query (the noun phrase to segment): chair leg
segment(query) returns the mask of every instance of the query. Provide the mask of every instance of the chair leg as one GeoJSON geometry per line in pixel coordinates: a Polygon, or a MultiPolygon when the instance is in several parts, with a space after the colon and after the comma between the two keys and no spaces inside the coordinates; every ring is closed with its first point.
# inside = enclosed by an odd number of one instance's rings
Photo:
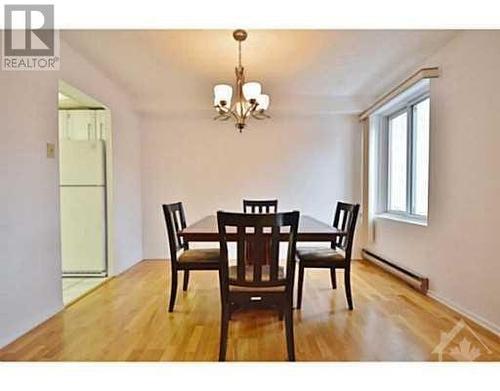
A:
{"type": "Polygon", "coordinates": [[[169,312],[173,312],[174,307],[176,298],[177,290],[177,270],[176,268],[172,268],[171,279],[171,289],[169,306],[168,310],[169,312]]]}
{"type": "Polygon", "coordinates": [[[353,304],[351,288],[350,270],[350,266],[348,266],[348,267],[344,269],[344,280],[346,296],[349,310],[353,310],[353,304]]]}
{"type": "Polygon", "coordinates": [[[187,291],[189,282],[189,270],[184,270],[183,288],[183,291],[187,291]]]}
{"type": "Polygon", "coordinates": [[[285,321],[286,338],[288,358],[289,361],[295,361],[294,335],[293,326],[293,317],[292,304],[290,299],[290,303],[288,303],[284,311],[285,321]]]}
{"type": "Polygon", "coordinates": [[[284,312],[282,308],[280,308],[279,307],[278,312],[279,321],[282,321],[284,318],[284,312]]]}
{"type": "Polygon", "coordinates": [[[336,270],[333,266],[330,270],[331,281],[332,289],[336,289],[337,288],[336,279],[336,270]]]}
{"type": "Polygon", "coordinates": [[[219,361],[225,361],[227,348],[228,332],[230,314],[230,310],[229,305],[224,305],[223,303],[221,311],[221,323],[220,342],[219,357],[219,361]]]}
{"type": "Polygon", "coordinates": [[[300,309],[302,304],[303,283],[304,279],[304,269],[303,265],[299,263],[299,269],[297,295],[297,309],[300,309]]]}

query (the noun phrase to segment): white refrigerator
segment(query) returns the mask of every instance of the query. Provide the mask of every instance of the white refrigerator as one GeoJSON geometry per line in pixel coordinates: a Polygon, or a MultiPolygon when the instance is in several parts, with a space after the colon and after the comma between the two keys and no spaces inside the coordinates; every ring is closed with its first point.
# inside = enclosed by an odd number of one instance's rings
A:
{"type": "Polygon", "coordinates": [[[102,275],[106,273],[106,178],[105,145],[103,140],[76,140],[60,139],[60,187],[62,265],[63,275],[102,275]]]}

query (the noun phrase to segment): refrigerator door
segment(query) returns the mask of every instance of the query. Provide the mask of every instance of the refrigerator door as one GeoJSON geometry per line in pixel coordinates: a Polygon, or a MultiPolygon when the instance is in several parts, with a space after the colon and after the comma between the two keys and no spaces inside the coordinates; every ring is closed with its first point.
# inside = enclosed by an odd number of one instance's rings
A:
{"type": "Polygon", "coordinates": [[[98,138],[96,126],[96,110],[66,110],[67,124],[67,130],[65,137],[72,140],[94,140],[98,138]]]}
{"type": "Polygon", "coordinates": [[[105,187],[61,187],[61,230],[62,264],[63,273],[67,274],[74,273],[94,273],[106,271],[106,254],[105,187]]]}
{"type": "Polygon", "coordinates": [[[70,186],[74,185],[78,186],[89,185],[105,185],[105,145],[103,140],[72,140],[60,139],[60,182],[61,186],[70,186]]]}

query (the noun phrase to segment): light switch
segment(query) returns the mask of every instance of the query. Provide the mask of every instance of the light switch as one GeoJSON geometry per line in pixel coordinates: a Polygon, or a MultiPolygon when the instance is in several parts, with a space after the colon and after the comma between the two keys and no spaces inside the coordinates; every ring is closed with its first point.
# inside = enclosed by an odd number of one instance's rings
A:
{"type": "Polygon", "coordinates": [[[47,158],[52,159],[56,158],[55,157],[55,144],[51,143],[47,143],[46,146],[46,154],[47,158]]]}

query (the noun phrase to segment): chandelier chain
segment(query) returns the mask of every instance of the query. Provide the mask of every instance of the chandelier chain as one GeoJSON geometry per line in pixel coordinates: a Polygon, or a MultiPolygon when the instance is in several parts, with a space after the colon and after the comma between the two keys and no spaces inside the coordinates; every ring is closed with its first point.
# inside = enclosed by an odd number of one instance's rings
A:
{"type": "Polygon", "coordinates": [[[238,41],[238,62],[240,68],[241,66],[241,41],[238,41]]]}

